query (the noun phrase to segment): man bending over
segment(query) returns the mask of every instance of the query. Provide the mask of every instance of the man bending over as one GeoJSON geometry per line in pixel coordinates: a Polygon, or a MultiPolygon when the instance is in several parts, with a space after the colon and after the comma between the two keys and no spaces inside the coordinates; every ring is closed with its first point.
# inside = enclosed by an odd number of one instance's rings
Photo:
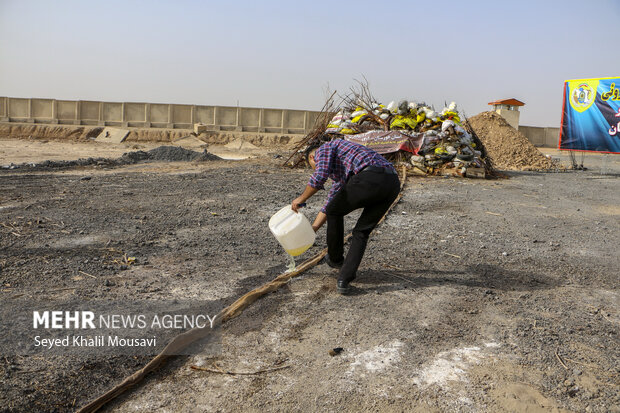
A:
{"type": "Polygon", "coordinates": [[[316,233],[327,221],[327,237],[328,253],[324,260],[331,267],[340,269],[337,284],[338,293],[347,294],[350,290],[349,283],[354,279],[366,248],[368,239],[371,232],[396,198],[400,190],[400,183],[393,165],[376,152],[362,145],[339,139],[335,139],[327,143],[311,145],[305,152],[306,159],[314,171],[302,195],[292,201],[292,209],[297,212],[300,204],[304,203],[320,189],[324,189],[324,185],[328,178],[332,179],[333,183],[326,202],[317,216],[312,226],[316,233]],[[344,216],[359,208],[364,208],[352,232],[352,239],[345,259],[344,255],[344,216]]]}

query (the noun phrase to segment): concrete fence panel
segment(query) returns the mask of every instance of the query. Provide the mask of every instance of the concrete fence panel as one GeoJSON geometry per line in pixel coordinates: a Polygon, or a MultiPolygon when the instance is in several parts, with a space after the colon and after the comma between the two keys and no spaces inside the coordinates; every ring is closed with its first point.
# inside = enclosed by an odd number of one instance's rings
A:
{"type": "Polygon", "coordinates": [[[255,132],[259,130],[260,124],[261,110],[256,108],[239,108],[239,123],[244,131],[250,131],[255,132]]]}
{"type": "Polygon", "coordinates": [[[101,102],[89,101],[81,101],[80,115],[80,119],[92,122],[97,121],[100,119],[101,102]]]}
{"type": "Polygon", "coordinates": [[[139,122],[146,123],[147,121],[146,104],[142,103],[125,103],[125,122],[139,122]]]}
{"type": "Polygon", "coordinates": [[[29,99],[19,98],[8,98],[8,116],[11,118],[19,118],[26,119],[30,118],[30,104],[29,99]]]}
{"type": "Polygon", "coordinates": [[[237,107],[233,107],[217,106],[216,109],[216,125],[220,125],[226,127],[237,126],[237,107]]]}
{"type": "Polygon", "coordinates": [[[192,124],[192,105],[173,105],[172,115],[172,119],[171,123],[176,124],[184,124],[189,125],[190,128],[192,124]]]}
{"type": "Polygon", "coordinates": [[[150,107],[149,119],[151,123],[158,124],[166,124],[170,123],[169,114],[169,105],[165,104],[151,104],[150,107]]]}
{"type": "Polygon", "coordinates": [[[519,130],[530,142],[536,146],[543,147],[548,147],[555,148],[558,146],[559,134],[560,128],[554,127],[544,127],[524,126],[520,126],[519,130]]]}
{"type": "Polygon", "coordinates": [[[293,110],[287,110],[285,116],[286,114],[286,119],[284,119],[284,128],[289,129],[298,129],[305,130],[305,111],[293,110]]]}
{"type": "Polygon", "coordinates": [[[57,100],[56,102],[57,108],[56,115],[59,120],[64,121],[74,121],[78,119],[77,112],[77,107],[78,101],[71,101],[57,100]]]}
{"type": "Polygon", "coordinates": [[[103,102],[103,120],[107,126],[108,124],[115,125],[119,124],[120,125],[123,121],[123,103],[103,102]]]}
{"type": "Polygon", "coordinates": [[[264,117],[263,124],[264,128],[283,128],[282,122],[282,118],[283,110],[277,109],[264,109],[263,113],[264,117]]]}
{"type": "Polygon", "coordinates": [[[307,117],[306,131],[307,130],[312,130],[313,128],[314,127],[319,115],[319,112],[307,112],[308,119],[307,117]]]}
{"type": "Polygon", "coordinates": [[[4,97],[0,97],[0,118],[5,118],[7,117],[7,113],[6,108],[7,110],[6,103],[6,102],[8,98],[4,97]]]}
{"type": "Polygon", "coordinates": [[[542,146],[544,143],[544,128],[528,126],[519,126],[519,132],[526,136],[530,142],[536,146],[542,146]]]}
{"type": "Polygon", "coordinates": [[[54,114],[53,106],[55,102],[51,99],[31,99],[31,108],[32,118],[39,119],[52,119],[54,114]]]}
{"type": "Polygon", "coordinates": [[[544,146],[549,147],[557,147],[558,145],[560,128],[548,127],[545,130],[544,146]]]}
{"type": "Polygon", "coordinates": [[[215,120],[214,116],[215,112],[214,107],[210,106],[196,106],[195,111],[195,123],[202,123],[208,125],[215,125],[215,120]]]}

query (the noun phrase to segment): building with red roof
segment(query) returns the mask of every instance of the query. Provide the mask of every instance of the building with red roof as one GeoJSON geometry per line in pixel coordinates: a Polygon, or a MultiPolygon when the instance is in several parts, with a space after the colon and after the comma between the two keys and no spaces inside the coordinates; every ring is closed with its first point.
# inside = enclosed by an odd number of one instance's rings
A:
{"type": "Polygon", "coordinates": [[[513,98],[508,99],[503,99],[490,102],[488,104],[493,106],[493,110],[499,114],[513,127],[518,130],[519,126],[519,118],[520,116],[519,107],[525,105],[525,103],[513,98]]]}

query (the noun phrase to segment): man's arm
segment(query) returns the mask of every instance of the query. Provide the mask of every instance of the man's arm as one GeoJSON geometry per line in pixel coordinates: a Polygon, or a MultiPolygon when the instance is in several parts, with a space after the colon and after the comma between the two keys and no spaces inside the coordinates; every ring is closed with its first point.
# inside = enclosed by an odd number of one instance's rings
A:
{"type": "Polygon", "coordinates": [[[308,183],[303,193],[299,197],[292,201],[291,208],[296,212],[298,212],[299,206],[321,189],[322,189],[329,176],[329,172],[332,159],[332,152],[329,143],[318,148],[315,153],[315,161],[316,165],[315,170],[308,183]]]}
{"type": "Polygon", "coordinates": [[[337,192],[341,190],[344,185],[340,182],[334,182],[329,193],[326,201],[324,205],[321,209],[316,218],[312,226],[316,233],[325,223],[327,218],[326,211],[327,206],[331,201],[337,192]]]}
{"type": "Polygon", "coordinates": [[[308,183],[309,186],[319,189],[323,189],[324,185],[328,178],[334,161],[335,152],[329,143],[327,143],[317,149],[314,156],[315,170],[308,183]]]}
{"type": "Polygon", "coordinates": [[[311,185],[307,185],[303,193],[299,197],[292,201],[291,207],[293,211],[298,212],[299,206],[299,204],[301,204],[305,202],[318,191],[318,189],[310,186],[311,185]]]}
{"type": "Polygon", "coordinates": [[[316,233],[325,223],[327,218],[327,217],[325,213],[323,212],[319,212],[313,224],[312,223],[312,227],[316,233]]]}

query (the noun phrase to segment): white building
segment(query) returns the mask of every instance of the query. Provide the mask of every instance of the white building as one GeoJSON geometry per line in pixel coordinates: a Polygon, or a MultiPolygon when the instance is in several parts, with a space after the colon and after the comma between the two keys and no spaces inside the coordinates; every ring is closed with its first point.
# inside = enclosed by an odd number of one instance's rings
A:
{"type": "Polygon", "coordinates": [[[519,107],[526,104],[514,98],[504,99],[487,103],[493,106],[493,110],[499,114],[513,127],[518,130],[519,126],[519,115],[520,117],[519,107]]]}

